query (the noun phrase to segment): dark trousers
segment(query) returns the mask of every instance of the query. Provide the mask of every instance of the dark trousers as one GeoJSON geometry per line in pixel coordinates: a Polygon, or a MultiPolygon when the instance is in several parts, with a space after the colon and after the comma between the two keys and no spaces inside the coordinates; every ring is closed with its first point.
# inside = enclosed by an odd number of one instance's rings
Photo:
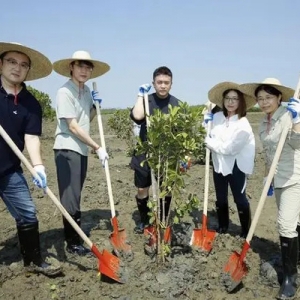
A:
{"type": "Polygon", "coordinates": [[[81,194],[87,171],[87,156],[84,156],[76,152],[69,150],[54,150],[58,184],[60,199],[62,204],[69,214],[74,215],[78,212],[80,212],[80,208],[81,194]]]}
{"type": "Polygon", "coordinates": [[[213,176],[215,187],[217,202],[216,201],[217,206],[221,208],[228,205],[228,186],[229,184],[233,195],[234,201],[236,203],[238,210],[243,210],[249,207],[249,203],[246,197],[246,189],[242,192],[241,192],[245,184],[246,176],[238,167],[236,163],[235,164],[232,173],[228,175],[224,176],[220,173],[213,172],[213,176]]]}

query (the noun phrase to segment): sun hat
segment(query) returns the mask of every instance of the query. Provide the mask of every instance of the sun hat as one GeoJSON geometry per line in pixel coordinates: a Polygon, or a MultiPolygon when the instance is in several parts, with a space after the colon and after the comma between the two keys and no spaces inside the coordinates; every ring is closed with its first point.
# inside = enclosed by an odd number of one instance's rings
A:
{"type": "Polygon", "coordinates": [[[282,93],[282,101],[285,102],[289,101],[290,98],[293,97],[294,93],[294,89],[284,86],[281,83],[278,79],[274,78],[267,78],[262,81],[263,82],[257,83],[250,83],[242,84],[241,87],[242,91],[247,94],[253,97],[255,97],[255,90],[261,85],[269,85],[275,88],[282,93]]]}
{"type": "Polygon", "coordinates": [[[60,60],[57,61],[53,63],[53,69],[59,74],[67,77],[71,77],[70,74],[70,65],[73,61],[82,60],[88,61],[92,63],[94,66],[91,76],[91,78],[94,78],[100,76],[104,74],[110,70],[110,66],[107,64],[103,62],[96,60],[92,59],[90,55],[87,51],[80,50],[73,53],[72,57],[60,60]]]}
{"type": "Polygon", "coordinates": [[[202,115],[205,115],[208,111],[208,107],[211,103],[211,110],[213,110],[216,106],[217,105],[213,103],[208,100],[204,105],[205,105],[205,106],[202,111],[202,115]]]}
{"type": "Polygon", "coordinates": [[[241,89],[239,84],[232,82],[223,82],[216,84],[214,87],[209,90],[208,95],[209,100],[213,103],[222,108],[223,98],[223,93],[228,90],[237,90],[244,94],[244,97],[247,109],[248,109],[255,105],[256,101],[254,97],[250,96],[247,94],[242,90],[241,89]]]}
{"type": "MultiPolygon", "coordinates": [[[[49,59],[41,53],[35,50],[18,43],[10,42],[0,42],[0,55],[4,53],[5,52],[20,52],[26,55],[30,58],[31,62],[31,66],[29,70],[26,78],[25,81],[28,81],[42,78],[48,76],[52,71],[52,65],[49,59]]],[[[1,70],[0,73],[1,75],[1,70]]]]}

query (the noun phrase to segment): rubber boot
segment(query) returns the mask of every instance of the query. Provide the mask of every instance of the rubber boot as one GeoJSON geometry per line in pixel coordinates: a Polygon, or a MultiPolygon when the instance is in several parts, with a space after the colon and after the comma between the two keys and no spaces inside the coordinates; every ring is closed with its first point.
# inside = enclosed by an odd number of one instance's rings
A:
{"type": "Polygon", "coordinates": [[[241,225],[241,231],[240,236],[245,239],[249,231],[251,224],[251,213],[250,206],[247,208],[246,208],[238,210],[238,213],[241,225]]]}
{"type": "Polygon", "coordinates": [[[276,299],[284,300],[289,299],[294,299],[297,291],[297,273],[298,251],[298,237],[292,238],[280,237],[281,250],[282,256],[283,277],[283,281],[276,299]]]}
{"type": "Polygon", "coordinates": [[[298,256],[298,265],[300,265],[300,225],[297,225],[297,229],[296,229],[298,233],[298,251],[299,249],[298,256]]]}
{"type": "Polygon", "coordinates": [[[27,224],[17,225],[17,229],[21,254],[23,258],[24,266],[28,272],[36,273],[40,273],[45,275],[51,277],[55,276],[61,273],[62,271],[60,266],[53,266],[47,263],[43,260],[41,256],[40,245],[39,233],[38,222],[34,222],[36,223],[31,223],[27,224]]]}
{"type": "Polygon", "coordinates": [[[228,231],[229,223],[229,211],[228,204],[227,204],[221,207],[217,203],[216,201],[216,208],[218,220],[219,225],[218,226],[217,232],[221,234],[223,234],[227,232],[228,231]]]}
{"type": "Polygon", "coordinates": [[[248,208],[246,208],[238,210],[238,213],[241,225],[241,231],[240,236],[245,239],[249,231],[251,224],[251,213],[249,205],[248,208]]]}
{"type": "MultiPolygon", "coordinates": [[[[170,196],[166,196],[165,199],[164,203],[165,209],[165,219],[166,221],[169,213],[171,201],[172,197],[170,196]]],[[[160,219],[161,223],[163,219],[163,206],[162,199],[160,199],[160,219]]]]}
{"type": "Polygon", "coordinates": [[[144,229],[148,224],[149,226],[149,218],[148,213],[150,210],[147,205],[149,197],[143,198],[145,199],[140,199],[137,197],[136,196],[136,201],[138,210],[140,215],[140,221],[134,229],[134,232],[138,234],[142,234],[144,233],[144,229]]]}
{"type": "MultiPolygon", "coordinates": [[[[70,253],[80,255],[78,256],[92,255],[92,252],[87,248],[83,246],[83,242],[78,234],[67,220],[63,217],[64,232],[65,236],[65,240],[67,244],[66,250],[70,253]]],[[[81,212],[77,212],[75,215],[71,215],[73,219],[80,228],[81,226],[81,212]]]]}

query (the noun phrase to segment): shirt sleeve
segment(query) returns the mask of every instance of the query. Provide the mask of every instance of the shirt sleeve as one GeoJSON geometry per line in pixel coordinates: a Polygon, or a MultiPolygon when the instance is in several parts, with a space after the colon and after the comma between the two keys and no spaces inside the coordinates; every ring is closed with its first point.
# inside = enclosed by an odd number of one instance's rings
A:
{"type": "Polygon", "coordinates": [[[62,89],[59,89],[56,97],[57,113],[57,117],[60,119],[65,118],[76,118],[76,111],[75,104],[69,92],[64,88],[60,88],[62,89]]]}
{"type": "Polygon", "coordinates": [[[295,150],[299,150],[300,148],[300,133],[296,132],[292,130],[291,133],[290,137],[287,139],[287,143],[295,150]]]}
{"type": "Polygon", "coordinates": [[[132,120],[138,125],[140,125],[144,123],[146,119],[145,118],[140,120],[135,119],[135,118],[132,111],[133,111],[133,107],[130,112],[130,116],[131,120],[132,120]]]}
{"type": "Polygon", "coordinates": [[[31,100],[31,105],[28,105],[29,111],[26,120],[25,131],[24,129],[25,134],[34,135],[40,136],[42,133],[42,109],[40,103],[35,98],[31,100]]]}

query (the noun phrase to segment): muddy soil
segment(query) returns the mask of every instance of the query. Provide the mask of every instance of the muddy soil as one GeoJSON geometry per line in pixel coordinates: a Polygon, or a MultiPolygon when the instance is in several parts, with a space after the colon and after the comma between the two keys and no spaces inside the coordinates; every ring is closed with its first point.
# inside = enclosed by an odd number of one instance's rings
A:
{"type": "MultiPolygon", "coordinates": [[[[224,284],[225,279],[222,270],[234,250],[240,252],[244,242],[239,236],[240,228],[236,207],[230,194],[230,226],[228,234],[216,236],[211,253],[207,255],[196,249],[190,248],[187,242],[196,221],[201,220],[202,212],[195,212],[184,219],[184,233],[181,237],[181,245],[174,246],[172,256],[165,264],[158,264],[144,254],[143,245],[145,240],[143,236],[134,234],[133,229],[138,218],[135,200],[136,190],[133,183],[133,171],[128,167],[129,158],[125,156],[126,144],[116,139],[106,126],[107,116],[104,117],[106,141],[110,156],[110,168],[114,199],[119,222],[125,228],[134,252],[134,258],[130,261],[123,261],[128,277],[127,283],[123,284],[114,283],[98,275],[97,258],[77,258],[64,251],[64,246],[61,214],[50,199],[32,185],[28,172],[26,172],[34,200],[37,207],[40,224],[42,253],[51,261],[62,265],[64,273],[61,277],[50,279],[42,275],[28,274],[23,270],[14,221],[6,210],[4,204],[0,202],[1,219],[0,246],[0,299],[117,299],[121,300],[148,299],[196,299],[200,300],[247,299],[274,299],[279,287],[279,281],[281,277],[280,254],[276,224],[276,205],[273,197],[267,199],[246,259],[249,272],[242,282],[232,293],[228,293],[224,284]]],[[[82,198],[82,218],[83,228],[100,250],[105,249],[113,251],[108,238],[111,231],[110,214],[105,174],[96,157],[91,154],[89,158],[89,168],[82,198]]],[[[49,188],[58,196],[55,168],[52,149],[54,138],[55,122],[45,122],[42,143],[44,161],[47,171],[49,188]]],[[[248,182],[247,192],[254,214],[262,189],[262,182],[264,165],[261,153],[261,145],[257,140],[257,150],[255,170],[248,182]]],[[[190,168],[186,192],[196,192],[203,200],[204,178],[204,166],[195,164],[190,168]]],[[[214,206],[215,194],[211,176],[210,183],[208,214],[209,228],[214,229],[218,225],[214,206]]],[[[249,114],[253,129],[257,133],[260,114],[249,114]]],[[[92,135],[97,136],[97,125],[96,120],[92,123],[92,135]]]]}

